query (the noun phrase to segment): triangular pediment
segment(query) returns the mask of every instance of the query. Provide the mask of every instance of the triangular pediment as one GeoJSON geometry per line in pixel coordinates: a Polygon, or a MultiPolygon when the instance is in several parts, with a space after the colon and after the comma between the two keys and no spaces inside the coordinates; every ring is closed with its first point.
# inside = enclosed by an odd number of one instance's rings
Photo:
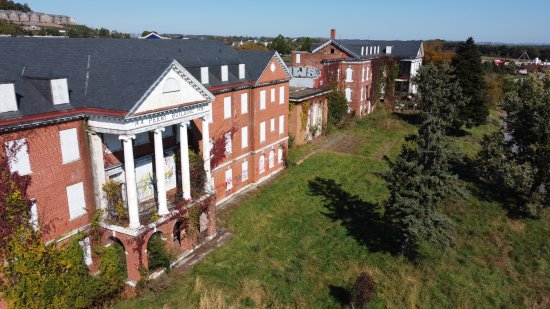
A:
{"type": "Polygon", "coordinates": [[[138,102],[131,110],[129,115],[137,115],[144,114],[181,107],[188,104],[208,101],[214,99],[214,95],[211,93],[182,66],[177,61],[173,61],[163,73],[147,91],[138,102]]]}
{"type": "Polygon", "coordinates": [[[260,83],[269,82],[275,80],[280,80],[289,79],[292,77],[290,71],[278,53],[276,52],[265,68],[262,74],[256,83],[260,83]]]}

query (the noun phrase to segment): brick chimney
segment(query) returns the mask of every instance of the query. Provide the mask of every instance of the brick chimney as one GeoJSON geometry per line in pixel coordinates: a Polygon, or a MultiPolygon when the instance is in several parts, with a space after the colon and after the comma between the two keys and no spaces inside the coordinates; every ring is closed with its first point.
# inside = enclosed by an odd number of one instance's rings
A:
{"type": "Polygon", "coordinates": [[[330,38],[331,39],[333,40],[336,39],[336,29],[331,29],[330,38]]]}

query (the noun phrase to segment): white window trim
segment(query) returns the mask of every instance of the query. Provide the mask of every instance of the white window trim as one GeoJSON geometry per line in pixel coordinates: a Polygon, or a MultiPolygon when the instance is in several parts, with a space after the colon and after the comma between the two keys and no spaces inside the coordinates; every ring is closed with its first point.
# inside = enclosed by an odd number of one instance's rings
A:
{"type": "Polygon", "coordinates": [[[280,115],[282,116],[279,116],[279,134],[283,134],[284,132],[284,115],[280,115]]]}
{"type": "Polygon", "coordinates": [[[271,103],[275,102],[275,88],[271,88],[270,91],[270,100],[271,98],[270,102],[273,102],[271,103]]]}
{"type": "Polygon", "coordinates": [[[270,121],[270,132],[274,132],[275,130],[275,118],[271,118],[270,121]]]}
{"type": "Polygon", "coordinates": [[[284,104],[285,100],[285,88],[284,86],[280,86],[279,89],[279,104],[284,104]]]}

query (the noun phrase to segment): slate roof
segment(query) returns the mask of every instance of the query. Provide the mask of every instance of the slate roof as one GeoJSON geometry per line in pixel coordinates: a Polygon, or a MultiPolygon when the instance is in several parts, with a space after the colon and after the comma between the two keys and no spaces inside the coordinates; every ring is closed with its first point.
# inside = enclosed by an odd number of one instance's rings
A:
{"type": "Polygon", "coordinates": [[[0,38],[0,81],[15,81],[19,110],[15,112],[1,113],[0,120],[18,117],[85,107],[123,111],[129,111],[175,59],[183,66],[200,82],[200,67],[209,67],[209,83],[206,88],[221,86],[248,81],[256,81],[255,77],[263,71],[275,53],[271,51],[265,52],[241,53],[219,41],[205,40],[78,39],[27,38],[0,38]],[[47,91],[43,91],[46,78],[67,77],[71,104],[53,105],[47,91]],[[239,63],[246,63],[246,76],[243,80],[238,79],[238,67],[239,63]],[[221,65],[228,65],[228,81],[221,82],[221,65]]]}
{"type": "MultiPolygon", "coordinates": [[[[392,46],[392,52],[389,56],[393,56],[403,58],[413,59],[418,57],[418,53],[421,48],[423,41],[410,41],[388,40],[331,40],[335,45],[352,54],[356,58],[371,59],[386,55],[386,46],[392,46]],[[361,56],[361,47],[372,46],[380,47],[380,53],[378,54],[365,55],[361,56]]],[[[316,44],[312,46],[312,51],[323,45],[324,44],[316,44]]]]}

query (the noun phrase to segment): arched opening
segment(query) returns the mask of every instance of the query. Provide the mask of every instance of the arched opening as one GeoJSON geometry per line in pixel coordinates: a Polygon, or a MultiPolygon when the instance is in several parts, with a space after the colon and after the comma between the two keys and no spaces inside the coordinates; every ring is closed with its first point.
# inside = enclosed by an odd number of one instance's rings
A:
{"type": "Polygon", "coordinates": [[[186,238],[187,234],[187,224],[185,220],[180,220],[175,223],[173,230],[173,241],[179,245],[180,246],[182,245],[182,241],[186,238]]]}
{"type": "Polygon", "coordinates": [[[127,278],[127,269],[126,250],[121,240],[115,237],[108,237],[107,244],[105,250],[102,254],[100,264],[108,263],[113,267],[115,272],[123,278],[127,278]],[[104,260],[108,257],[109,261],[104,260]]]}
{"type": "Polygon", "coordinates": [[[165,239],[161,232],[155,232],[149,239],[147,244],[148,262],[148,267],[149,271],[154,271],[163,268],[170,268],[170,259],[165,244],[165,239]]]}
{"type": "Polygon", "coordinates": [[[179,92],[180,91],[180,87],[177,81],[173,78],[169,78],[165,81],[163,89],[163,93],[179,92]]]}

